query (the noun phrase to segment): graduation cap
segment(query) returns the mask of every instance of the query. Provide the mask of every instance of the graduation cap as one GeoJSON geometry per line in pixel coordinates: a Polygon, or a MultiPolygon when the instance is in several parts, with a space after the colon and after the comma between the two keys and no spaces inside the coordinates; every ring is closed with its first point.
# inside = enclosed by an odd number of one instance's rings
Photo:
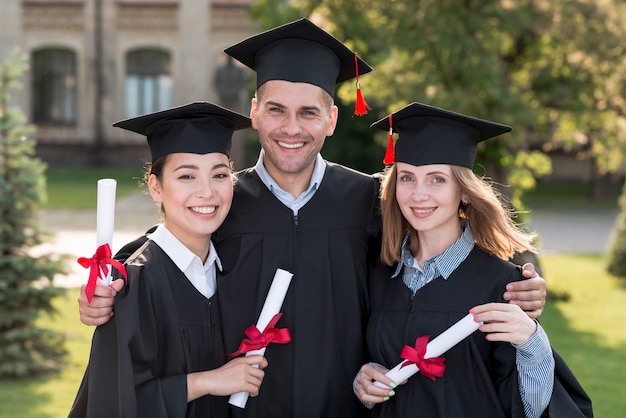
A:
{"type": "Polygon", "coordinates": [[[476,157],[478,143],[513,130],[510,126],[505,125],[464,115],[432,106],[414,102],[382,119],[374,123],[369,127],[389,131],[389,142],[384,163],[403,162],[417,166],[433,164],[443,164],[456,165],[472,168],[476,157]],[[395,159],[393,144],[393,132],[399,133],[395,146],[395,159]]]}
{"type": "Polygon", "coordinates": [[[369,107],[362,97],[358,80],[358,75],[371,72],[373,68],[337,39],[314,24],[307,17],[255,35],[223,51],[257,72],[257,88],[266,82],[272,80],[282,80],[312,84],[320,87],[334,97],[335,84],[356,77],[357,85],[357,108],[355,114],[364,115],[369,107]]]}
{"type": "Polygon", "coordinates": [[[152,157],[152,161],[171,153],[188,153],[203,154],[215,152],[222,153],[229,156],[233,131],[248,128],[252,125],[248,117],[211,103],[205,102],[194,102],[189,104],[160,111],[116,122],[113,126],[118,127],[141,134],[146,136],[152,157]]]}

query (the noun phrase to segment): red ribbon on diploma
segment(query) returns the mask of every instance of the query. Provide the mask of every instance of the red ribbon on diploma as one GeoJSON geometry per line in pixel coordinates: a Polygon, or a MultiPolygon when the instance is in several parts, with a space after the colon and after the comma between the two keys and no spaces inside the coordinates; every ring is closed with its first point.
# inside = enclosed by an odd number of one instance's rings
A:
{"type": "Polygon", "coordinates": [[[112,259],[112,253],[109,244],[105,243],[98,247],[94,256],[90,258],[82,257],[78,258],[78,263],[84,267],[90,269],[89,278],[85,290],[86,295],[89,303],[91,303],[95,290],[97,279],[98,277],[105,278],[108,274],[108,265],[110,265],[119,271],[126,281],[127,277],[126,272],[123,264],[116,260],[112,259]]]}
{"type": "Polygon", "coordinates": [[[401,368],[414,363],[418,368],[420,373],[424,376],[433,380],[437,377],[442,377],[445,367],[444,362],[446,358],[440,357],[424,358],[426,351],[429,335],[425,335],[416,339],[415,347],[413,347],[406,345],[403,348],[400,356],[407,361],[402,363],[401,368]]]}
{"type": "Polygon", "coordinates": [[[291,337],[288,328],[278,329],[274,327],[281,317],[283,313],[278,313],[273,316],[262,333],[255,325],[252,325],[246,329],[244,333],[249,338],[243,340],[237,351],[226,355],[229,357],[235,357],[253,350],[257,350],[266,347],[271,343],[285,344],[291,342],[291,337]]]}

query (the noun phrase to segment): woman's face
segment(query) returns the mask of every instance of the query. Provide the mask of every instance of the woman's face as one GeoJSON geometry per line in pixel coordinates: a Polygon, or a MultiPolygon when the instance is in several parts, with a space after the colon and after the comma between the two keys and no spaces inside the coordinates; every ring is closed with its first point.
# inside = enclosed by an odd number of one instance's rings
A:
{"type": "MultiPolygon", "coordinates": [[[[148,188],[154,201],[162,204],[165,216],[164,225],[184,244],[193,251],[198,248],[203,251],[208,247],[210,235],[222,224],[230,209],[233,195],[233,180],[228,157],[221,153],[210,153],[202,155],[189,153],[174,153],[169,155],[162,172],[162,177],[160,181],[155,175],[151,175],[148,182],[148,188]]],[[[202,258],[208,254],[202,255],[198,254],[202,258]]]]}
{"type": "Polygon", "coordinates": [[[452,174],[451,166],[443,164],[416,166],[405,163],[396,163],[397,175],[396,198],[403,215],[415,230],[419,233],[429,234],[435,233],[442,238],[448,235],[458,237],[459,229],[459,217],[458,212],[459,204],[463,196],[460,186],[452,174]]]}

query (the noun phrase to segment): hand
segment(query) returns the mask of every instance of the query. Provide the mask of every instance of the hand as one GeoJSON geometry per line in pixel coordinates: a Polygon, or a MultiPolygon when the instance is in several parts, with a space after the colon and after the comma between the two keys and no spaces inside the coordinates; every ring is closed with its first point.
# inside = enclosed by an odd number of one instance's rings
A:
{"type": "Polygon", "coordinates": [[[390,397],[396,395],[393,389],[397,385],[389,378],[385,374],[388,370],[381,366],[370,364],[364,364],[361,368],[356,378],[356,395],[363,403],[374,404],[381,403],[389,399],[390,397]],[[388,388],[384,388],[374,385],[375,380],[388,386],[388,388]]]}
{"type": "Polygon", "coordinates": [[[85,291],[85,285],[81,286],[81,291],[78,298],[80,321],[84,324],[90,326],[101,325],[107,322],[114,314],[113,310],[115,297],[119,291],[124,287],[124,280],[119,279],[111,282],[110,288],[99,282],[97,283],[91,304],[88,303],[85,291]]]}
{"type": "Polygon", "coordinates": [[[487,333],[486,338],[489,341],[499,341],[508,342],[516,345],[520,345],[526,342],[536,332],[537,326],[536,322],[527,315],[519,306],[506,303],[487,303],[489,304],[480,305],[470,309],[470,313],[474,314],[474,321],[485,323],[478,329],[482,332],[487,333]]]}
{"type": "Polygon", "coordinates": [[[245,356],[235,358],[217,369],[201,372],[191,373],[187,375],[188,394],[188,402],[205,395],[224,396],[239,392],[249,392],[252,397],[257,396],[264,376],[264,369],[268,364],[264,356],[257,355],[245,356]]]}
{"type": "Polygon", "coordinates": [[[533,263],[526,263],[522,268],[522,274],[527,280],[518,281],[507,284],[504,299],[509,301],[512,304],[520,306],[526,313],[531,318],[535,319],[539,318],[542,313],[546,300],[546,283],[544,279],[536,273],[533,263]]]}

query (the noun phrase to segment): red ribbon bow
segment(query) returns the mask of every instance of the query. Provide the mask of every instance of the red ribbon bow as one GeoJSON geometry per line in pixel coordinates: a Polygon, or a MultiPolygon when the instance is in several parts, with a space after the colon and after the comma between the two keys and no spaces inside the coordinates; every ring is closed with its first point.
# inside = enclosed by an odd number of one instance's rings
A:
{"type": "Polygon", "coordinates": [[[78,263],[84,267],[90,269],[89,278],[85,290],[86,295],[89,303],[91,303],[95,290],[97,279],[98,277],[105,278],[108,274],[108,265],[110,265],[119,271],[126,281],[127,277],[126,272],[123,264],[116,260],[112,259],[112,253],[109,244],[105,243],[98,247],[94,256],[90,258],[82,257],[78,258],[78,263]]]}
{"type": "Polygon", "coordinates": [[[402,363],[401,368],[414,363],[418,368],[420,373],[424,376],[433,380],[434,381],[436,377],[442,377],[445,367],[444,362],[446,358],[440,357],[424,358],[426,351],[429,335],[425,335],[416,339],[415,347],[405,345],[402,350],[401,357],[407,361],[402,363]]]}
{"type": "Polygon", "coordinates": [[[255,325],[252,325],[246,329],[244,333],[249,338],[243,340],[237,351],[226,355],[229,357],[235,357],[253,350],[257,350],[266,347],[271,343],[285,344],[291,342],[291,337],[288,328],[278,329],[274,327],[283,314],[281,313],[276,313],[269,322],[262,333],[255,325]]]}

